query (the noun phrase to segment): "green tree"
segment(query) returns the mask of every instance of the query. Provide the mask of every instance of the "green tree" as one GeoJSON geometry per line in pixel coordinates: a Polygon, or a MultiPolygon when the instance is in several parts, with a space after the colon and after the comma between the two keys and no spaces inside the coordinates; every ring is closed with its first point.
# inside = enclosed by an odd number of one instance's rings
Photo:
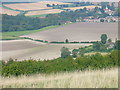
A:
{"type": "Polygon", "coordinates": [[[78,49],[73,49],[72,52],[72,57],[76,58],[78,54],[79,49],[78,51],[78,49]]]}
{"type": "Polygon", "coordinates": [[[120,40],[117,40],[115,43],[115,44],[114,48],[118,50],[120,50],[120,40]]]}
{"type": "Polygon", "coordinates": [[[100,19],[100,22],[104,22],[104,19],[100,19]]]}
{"type": "Polygon", "coordinates": [[[47,7],[51,7],[51,5],[49,4],[47,4],[47,7]]]}
{"type": "Polygon", "coordinates": [[[102,44],[106,44],[107,39],[107,35],[106,34],[102,34],[101,37],[101,42],[102,44]]]}
{"type": "Polygon", "coordinates": [[[66,58],[66,57],[70,56],[71,52],[67,49],[69,48],[63,47],[61,49],[61,56],[62,58],[66,58]]]}
{"type": "Polygon", "coordinates": [[[65,43],[69,43],[69,40],[67,39],[66,38],[65,43]]]}

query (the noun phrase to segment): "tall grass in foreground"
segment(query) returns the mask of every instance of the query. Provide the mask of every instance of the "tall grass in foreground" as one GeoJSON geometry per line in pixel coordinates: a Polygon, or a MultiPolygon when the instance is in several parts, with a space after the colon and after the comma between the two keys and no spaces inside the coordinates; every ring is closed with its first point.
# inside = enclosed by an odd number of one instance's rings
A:
{"type": "Polygon", "coordinates": [[[7,78],[2,78],[1,81],[2,81],[0,87],[5,88],[118,88],[118,69],[116,68],[108,70],[101,70],[93,71],[89,70],[85,71],[81,71],[77,72],[77,71],[70,73],[67,72],[65,73],[50,74],[50,75],[41,74],[29,76],[23,76],[7,78]]]}

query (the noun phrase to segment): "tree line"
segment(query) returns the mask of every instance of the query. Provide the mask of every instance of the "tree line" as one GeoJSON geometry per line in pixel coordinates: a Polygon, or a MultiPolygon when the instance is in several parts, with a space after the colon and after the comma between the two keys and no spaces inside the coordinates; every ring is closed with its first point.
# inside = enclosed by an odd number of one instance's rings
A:
{"type": "Polygon", "coordinates": [[[95,18],[96,17],[104,18],[105,17],[109,15],[105,13],[103,9],[97,7],[92,11],[90,11],[85,8],[83,9],[79,9],[74,11],[68,10],[69,11],[64,11],[58,14],[49,14],[44,18],[39,18],[37,17],[35,18],[22,15],[12,16],[5,14],[2,15],[2,32],[18,31],[31,30],[41,29],[41,28],[54,25],[58,25],[65,24],[67,21],[76,22],[77,19],[84,19],[85,17],[92,16],[95,18]],[[101,11],[102,13],[103,14],[99,14],[95,12],[97,11],[101,11]]]}

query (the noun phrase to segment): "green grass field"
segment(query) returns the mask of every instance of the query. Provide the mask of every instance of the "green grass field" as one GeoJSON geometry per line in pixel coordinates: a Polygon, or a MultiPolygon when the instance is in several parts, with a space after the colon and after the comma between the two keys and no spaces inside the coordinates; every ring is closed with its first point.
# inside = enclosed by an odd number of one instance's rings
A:
{"type": "Polygon", "coordinates": [[[2,35],[2,37],[0,37],[0,39],[4,40],[8,40],[19,39],[23,39],[18,36],[25,35],[37,32],[43,31],[54,28],[59,27],[58,25],[54,26],[49,26],[41,29],[35,30],[29,30],[21,31],[7,32],[0,32],[0,35],[2,35]]]}

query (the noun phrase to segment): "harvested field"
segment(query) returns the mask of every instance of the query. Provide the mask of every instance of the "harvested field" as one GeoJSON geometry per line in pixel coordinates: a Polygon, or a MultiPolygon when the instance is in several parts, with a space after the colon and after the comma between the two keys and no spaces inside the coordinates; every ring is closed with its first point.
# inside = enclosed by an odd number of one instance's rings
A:
{"type": "Polygon", "coordinates": [[[67,39],[70,41],[95,41],[100,40],[101,33],[102,34],[107,34],[109,39],[110,37],[114,42],[117,37],[118,39],[118,23],[93,23],[87,22],[89,23],[85,22],[84,23],[82,22],[78,23],[70,24],[67,25],[52,29],[45,31],[35,33],[27,35],[20,36],[23,37],[29,37],[35,39],[43,40],[52,41],[65,41],[67,39]]]}
{"type": "MultiPolygon", "coordinates": [[[[80,9],[84,9],[86,7],[88,9],[94,9],[96,6],[82,6],[80,7],[73,7],[63,8],[66,9],[75,10],[80,9]]],[[[97,7],[101,8],[101,6],[97,6],[97,7]]]]}
{"type": "Polygon", "coordinates": [[[118,88],[118,69],[116,68],[108,70],[102,70],[92,71],[90,70],[82,72],[81,71],[77,72],[76,70],[76,72],[64,73],[60,73],[48,75],[41,75],[41,74],[29,76],[12,77],[10,78],[1,78],[1,83],[0,87],[7,88],[118,88]]]}
{"type": "Polygon", "coordinates": [[[74,49],[75,48],[80,48],[80,47],[89,45],[91,44],[58,44],[60,45],[52,44],[44,44],[39,42],[28,40],[13,40],[11,41],[1,41],[2,45],[2,50],[0,50],[0,53],[2,53],[2,57],[0,57],[0,59],[4,60],[8,60],[10,58],[21,60],[23,60],[27,59],[27,60],[31,58],[34,59],[40,59],[42,60],[47,59],[51,59],[60,57],[60,50],[62,47],[66,47],[70,48],[70,50],[74,49]]]}
{"type": "Polygon", "coordinates": [[[56,9],[50,9],[52,10],[47,10],[35,11],[31,11],[24,15],[27,15],[25,16],[38,15],[48,14],[59,13],[63,11],[64,10],[56,9]]]}
{"type": "Polygon", "coordinates": [[[19,14],[20,14],[20,12],[7,9],[0,7],[0,14],[6,14],[15,16],[19,14]]]}
{"type": "Polygon", "coordinates": [[[65,3],[52,1],[39,1],[41,2],[33,3],[26,3],[12,4],[3,4],[6,6],[13,9],[24,10],[32,10],[45,9],[49,9],[52,7],[48,7],[45,5],[50,4],[71,4],[69,3],[65,3]]]}

